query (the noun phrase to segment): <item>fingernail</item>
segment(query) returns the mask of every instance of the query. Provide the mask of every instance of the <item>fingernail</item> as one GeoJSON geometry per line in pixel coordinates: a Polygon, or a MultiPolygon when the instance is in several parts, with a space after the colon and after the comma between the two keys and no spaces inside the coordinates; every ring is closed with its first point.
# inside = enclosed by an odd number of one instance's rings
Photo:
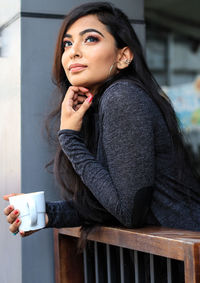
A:
{"type": "Polygon", "coordinates": [[[91,103],[93,98],[93,95],[90,95],[87,99],[88,102],[91,103]]]}
{"type": "Polygon", "coordinates": [[[24,232],[22,231],[20,231],[20,235],[24,235],[24,232]]]}
{"type": "Polygon", "coordinates": [[[18,219],[17,218],[16,223],[19,223],[21,221],[18,219]]]}
{"type": "Polygon", "coordinates": [[[18,214],[18,210],[15,210],[14,213],[16,216],[18,214]]]}
{"type": "Polygon", "coordinates": [[[8,209],[11,210],[14,208],[11,206],[9,206],[8,209]]]}

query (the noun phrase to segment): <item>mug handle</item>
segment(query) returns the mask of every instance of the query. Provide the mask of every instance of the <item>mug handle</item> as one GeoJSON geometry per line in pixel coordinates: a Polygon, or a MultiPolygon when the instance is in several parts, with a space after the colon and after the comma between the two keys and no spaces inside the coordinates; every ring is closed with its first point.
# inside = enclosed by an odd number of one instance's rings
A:
{"type": "Polygon", "coordinates": [[[37,212],[35,202],[34,200],[30,198],[30,199],[27,200],[27,202],[29,209],[31,221],[31,226],[33,226],[37,224],[37,212]]]}

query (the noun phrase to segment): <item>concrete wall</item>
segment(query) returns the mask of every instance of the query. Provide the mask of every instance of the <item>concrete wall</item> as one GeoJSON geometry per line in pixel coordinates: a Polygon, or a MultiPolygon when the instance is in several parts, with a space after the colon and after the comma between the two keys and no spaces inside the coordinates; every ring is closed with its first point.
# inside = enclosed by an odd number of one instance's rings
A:
{"type": "MultiPolygon", "coordinates": [[[[52,158],[50,158],[46,141],[42,137],[42,132],[43,124],[49,103],[49,99],[52,93],[53,87],[51,83],[51,72],[54,47],[58,28],[60,24],[59,20],[36,18],[22,17],[21,22],[21,40],[22,44],[21,51],[22,55],[21,62],[21,116],[21,167],[22,173],[21,180],[22,184],[21,188],[22,192],[45,190],[47,200],[59,199],[58,192],[54,186],[54,182],[51,175],[44,170],[44,165],[52,158]]],[[[44,230],[22,240],[22,283],[42,283],[46,282],[50,283],[54,282],[53,240],[52,235],[52,230],[44,230]]]]}
{"type": "MultiPolygon", "coordinates": [[[[87,1],[41,0],[22,0],[20,6],[18,0],[16,4],[21,13],[16,9],[6,20],[12,18],[7,27],[2,30],[2,39],[9,37],[8,43],[3,43],[4,57],[0,59],[0,78],[3,71],[7,70],[3,84],[0,84],[0,145],[1,162],[0,167],[5,169],[0,170],[0,182],[2,194],[13,192],[30,192],[45,189],[46,199],[51,200],[59,199],[59,194],[55,186],[52,176],[45,171],[44,166],[51,158],[50,148],[42,137],[42,128],[45,115],[48,110],[49,101],[53,88],[51,81],[51,73],[53,54],[58,30],[62,21],[58,16],[65,14],[73,7],[87,1]],[[11,58],[8,50],[15,50],[15,57],[11,58]],[[14,30],[9,35],[8,28],[14,30]],[[13,43],[14,33],[17,38],[13,43]],[[17,25],[17,33],[13,27],[17,25]]],[[[8,226],[1,212],[0,218],[3,231],[0,236],[0,247],[1,275],[1,283],[15,282],[20,283],[54,283],[53,239],[52,230],[44,230],[21,240],[19,236],[14,237],[8,231],[8,226]]],[[[122,1],[117,0],[113,2],[128,14],[143,44],[145,40],[144,34],[143,11],[143,1],[139,0],[135,1],[129,0],[122,1]]],[[[6,204],[0,199],[0,208],[2,212],[6,204]]],[[[6,1],[0,0],[0,5],[6,1]]],[[[1,25],[5,23],[0,21],[1,25]]]]}
{"type": "Polygon", "coordinates": [[[5,0],[0,0],[0,27],[9,21],[14,17],[19,14],[21,5],[20,0],[9,0],[3,1],[5,0]]]}
{"type": "Polygon", "coordinates": [[[2,48],[1,52],[3,57],[0,57],[0,169],[0,225],[1,229],[0,238],[0,272],[1,276],[0,283],[17,282],[21,282],[21,242],[19,238],[12,236],[8,230],[8,225],[3,214],[3,210],[7,203],[3,200],[2,196],[10,192],[20,192],[21,188],[21,181],[20,174],[21,176],[20,161],[20,20],[18,19],[2,31],[1,35],[2,43],[2,48]]]}
{"type": "MultiPolygon", "coordinates": [[[[88,2],[98,2],[94,0],[87,1],[79,0],[69,1],[59,0],[55,2],[54,0],[42,0],[44,1],[37,0],[34,1],[30,0],[22,0],[21,3],[21,10],[23,11],[44,13],[59,14],[64,14],[71,9],[83,3],[88,2]]],[[[139,19],[139,20],[143,19],[144,13],[143,5],[143,0],[126,0],[122,2],[121,0],[115,0],[113,1],[107,1],[113,3],[121,9],[127,14],[130,19],[139,19]]]]}

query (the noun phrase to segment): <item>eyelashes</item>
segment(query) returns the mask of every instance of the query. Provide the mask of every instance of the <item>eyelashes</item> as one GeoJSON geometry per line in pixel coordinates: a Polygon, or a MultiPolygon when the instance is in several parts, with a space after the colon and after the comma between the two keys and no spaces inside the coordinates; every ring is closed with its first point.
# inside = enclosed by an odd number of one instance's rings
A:
{"type": "Polygon", "coordinates": [[[84,42],[98,42],[99,40],[99,38],[94,36],[88,36],[85,40],[84,42]]]}
{"type": "Polygon", "coordinates": [[[62,45],[63,49],[64,49],[72,45],[72,42],[71,42],[67,40],[66,40],[64,41],[63,41],[62,45]]]}
{"type": "MultiPolygon", "coordinates": [[[[92,35],[88,36],[87,36],[84,40],[82,44],[87,44],[87,43],[91,44],[89,43],[94,43],[99,41],[99,38],[95,36],[90,36],[92,35]]],[[[64,49],[73,45],[72,41],[68,40],[64,40],[62,44],[63,49],[64,49]]]]}

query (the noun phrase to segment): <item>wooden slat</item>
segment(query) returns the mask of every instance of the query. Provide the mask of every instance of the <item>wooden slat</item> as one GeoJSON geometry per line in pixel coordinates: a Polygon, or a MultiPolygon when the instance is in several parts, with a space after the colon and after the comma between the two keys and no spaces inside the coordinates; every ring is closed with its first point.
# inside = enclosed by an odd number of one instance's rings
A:
{"type": "MultiPolygon", "coordinates": [[[[185,257],[184,248],[186,244],[192,247],[196,243],[200,243],[200,233],[198,232],[189,231],[172,229],[161,227],[152,227],[137,229],[126,229],[106,227],[101,227],[97,230],[90,233],[88,239],[94,241],[96,241],[130,249],[141,251],[149,253],[179,260],[184,260],[185,257]]],[[[69,235],[75,237],[79,237],[80,233],[79,228],[63,228],[58,230],[60,234],[69,235]]]]}
{"type": "Polygon", "coordinates": [[[59,231],[58,229],[54,229],[54,257],[55,261],[54,259],[55,273],[55,281],[56,283],[60,283],[61,282],[60,279],[60,263],[59,246],[59,231]]]}
{"type": "Polygon", "coordinates": [[[83,283],[84,281],[83,266],[83,255],[77,253],[77,239],[74,238],[69,236],[63,235],[58,233],[57,229],[54,229],[54,240],[55,262],[55,275],[56,283],[83,283]]]}
{"type": "Polygon", "coordinates": [[[185,247],[185,258],[184,262],[185,268],[185,283],[199,283],[200,281],[200,245],[198,244],[193,244],[195,245],[191,248],[189,245],[186,249],[185,247]]]}

